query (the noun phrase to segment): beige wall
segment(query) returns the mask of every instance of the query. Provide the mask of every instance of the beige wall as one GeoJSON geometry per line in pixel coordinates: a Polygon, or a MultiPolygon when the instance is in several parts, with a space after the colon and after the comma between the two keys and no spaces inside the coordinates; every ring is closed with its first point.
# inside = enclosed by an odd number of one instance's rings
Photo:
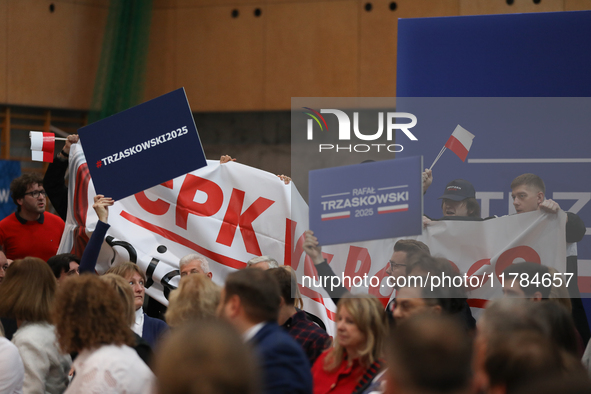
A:
{"type": "Polygon", "coordinates": [[[291,97],[340,96],[383,97],[395,96],[396,78],[397,18],[559,11],[591,9],[591,0],[540,0],[538,5],[532,0],[514,0],[512,5],[508,5],[506,0],[397,0],[394,12],[390,8],[391,0],[258,0],[155,0],[148,67],[147,98],[152,98],[181,86],[185,86],[192,109],[198,111],[289,110],[291,97]],[[261,17],[255,17],[253,13],[257,7],[262,11],[261,17]],[[239,18],[231,18],[232,10],[238,10],[239,18]],[[367,3],[372,3],[371,11],[364,10],[367,3]]]}
{"type": "MultiPolygon", "coordinates": [[[[256,111],[289,109],[291,96],[395,96],[397,24],[398,18],[527,12],[567,11],[591,9],[591,0],[540,0],[538,5],[532,0],[515,0],[511,6],[504,0],[398,0],[393,12],[389,0],[155,0],[150,38],[146,98],[152,98],[182,86],[186,88],[193,111],[256,111]],[[371,3],[372,11],[365,11],[366,3],[371,3]],[[236,19],[231,16],[233,10],[240,12],[236,19]],[[262,10],[259,18],[254,15],[255,9],[262,10]]],[[[91,101],[108,8],[108,0],[0,0],[0,104],[76,109],[88,109],[91,101]]]]}
{"type": "Polygon", "coordinates": [[[108,0],[57,0],[52,1],[32,0],[0,0],[0,102],[15,105],[79,109],[88,109],[91,101],[96,71],[100,55],[104,26],[106,20],[108,0]],[[53,13],[49,10],[53,3],[53,13]]]}

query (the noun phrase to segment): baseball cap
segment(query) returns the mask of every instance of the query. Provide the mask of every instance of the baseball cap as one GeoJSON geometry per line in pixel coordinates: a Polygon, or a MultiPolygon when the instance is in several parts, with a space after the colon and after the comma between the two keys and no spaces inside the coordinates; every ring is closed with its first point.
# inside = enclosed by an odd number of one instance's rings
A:
{"type": "Polygon", "coordinates": [[[468,198],[475,198],[475,190],[472,184],[465,180],[461,179],[457,179],[447,184],[444,194],[438,199],[449,199],[455,201],[461,201],[468,198]]]}

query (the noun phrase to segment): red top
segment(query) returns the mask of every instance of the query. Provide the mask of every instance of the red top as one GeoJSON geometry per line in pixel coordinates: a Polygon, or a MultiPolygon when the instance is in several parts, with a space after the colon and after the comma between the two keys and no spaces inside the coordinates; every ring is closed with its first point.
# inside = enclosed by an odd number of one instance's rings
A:
{"type": "Polygon", "coordinates": [[[320,355],[312,367],[313,389],[314,394],[338,393],[349,394],[353,392],[357,385],[365,370],[359,363],[358,359],[354,360],[349,367],[346,356],[338,368],[331,372],[324,371],[324,361],[326,357],[332,350],[331,348],[320,355]]]}
{"type": "Polygon", "coordinates": [[[16,213],[12,214],[0,221],[0,242],[3,246],[6,257],[13,260],[20,259],[29,256],[38,257],[45,261],[57,253],[61,238],[65,225],[63,220],[59,217],[48,212],[44,212],[37,221],[28,221],[16,216],[16,213]]]}

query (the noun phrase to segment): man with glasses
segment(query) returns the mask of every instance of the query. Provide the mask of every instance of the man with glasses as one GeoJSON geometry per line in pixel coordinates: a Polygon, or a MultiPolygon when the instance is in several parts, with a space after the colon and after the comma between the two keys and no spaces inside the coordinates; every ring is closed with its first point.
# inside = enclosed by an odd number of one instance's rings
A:
{"type": "MultiPolygon", "coordinates": [[[[398,290],[398,277],[402,276],[406,276],[407,258],[409,254],[416,253],[423,253],[430,256],[430,251],[428,246],[420,241],[409,239],[403,239],[396,242],[394,246],[393,253],[389,261],[385,273],[391,277],[389,283],[395,288],[391,300],[387,303],[386,311],[389,317],[392,317],[396,290],[398,290]]],[[[303,246],[305,253],[309,256],[316,267],[319,276],[332,278],[336,275],[325,259],[322,257],[321,246],[311,230],[305,230],[305,240],[303,246]]],[[[337,304],[339,299],[345,295],[348,291],[343,285],[332,288],[330,285],[324,288],[332,298],[334,303],[337,304]]],[[[331,279],[322,283],[333,283],[331,279]]]]}
{"type": "Polygon", "coordinates": [[[65,225],[63,220],[58,216],[45,211],[46,203],[46,196],[41,175],[34,173],[27,173],[13,180],[10,187],[12,198],[17,206],[17,211],[0,221],[0,245],[2,245],[7,258],[12,260],[21,259],[28,256],[38,257],[46,261],[57,253],[61,238],[65,225]]]}

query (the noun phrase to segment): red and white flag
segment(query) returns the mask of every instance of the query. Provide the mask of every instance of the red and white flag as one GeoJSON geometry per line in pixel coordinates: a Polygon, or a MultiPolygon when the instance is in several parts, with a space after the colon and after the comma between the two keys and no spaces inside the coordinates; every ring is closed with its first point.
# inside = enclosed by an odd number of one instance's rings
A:
{"type": "Polygon", "coordinates": [[[455,129],[444,146],[452,151],[464,162],[472,144],[472,142],[475,136],[471,133],[459,125],[455,129]]]}
{"type": "Polygon", "coordinates": [[[55,147],[55,136],[53,133],[49,133],[37,131],[30,131],[31,147],[32,160],[34,161],[53,162],[54,151],[55,147]]]}

